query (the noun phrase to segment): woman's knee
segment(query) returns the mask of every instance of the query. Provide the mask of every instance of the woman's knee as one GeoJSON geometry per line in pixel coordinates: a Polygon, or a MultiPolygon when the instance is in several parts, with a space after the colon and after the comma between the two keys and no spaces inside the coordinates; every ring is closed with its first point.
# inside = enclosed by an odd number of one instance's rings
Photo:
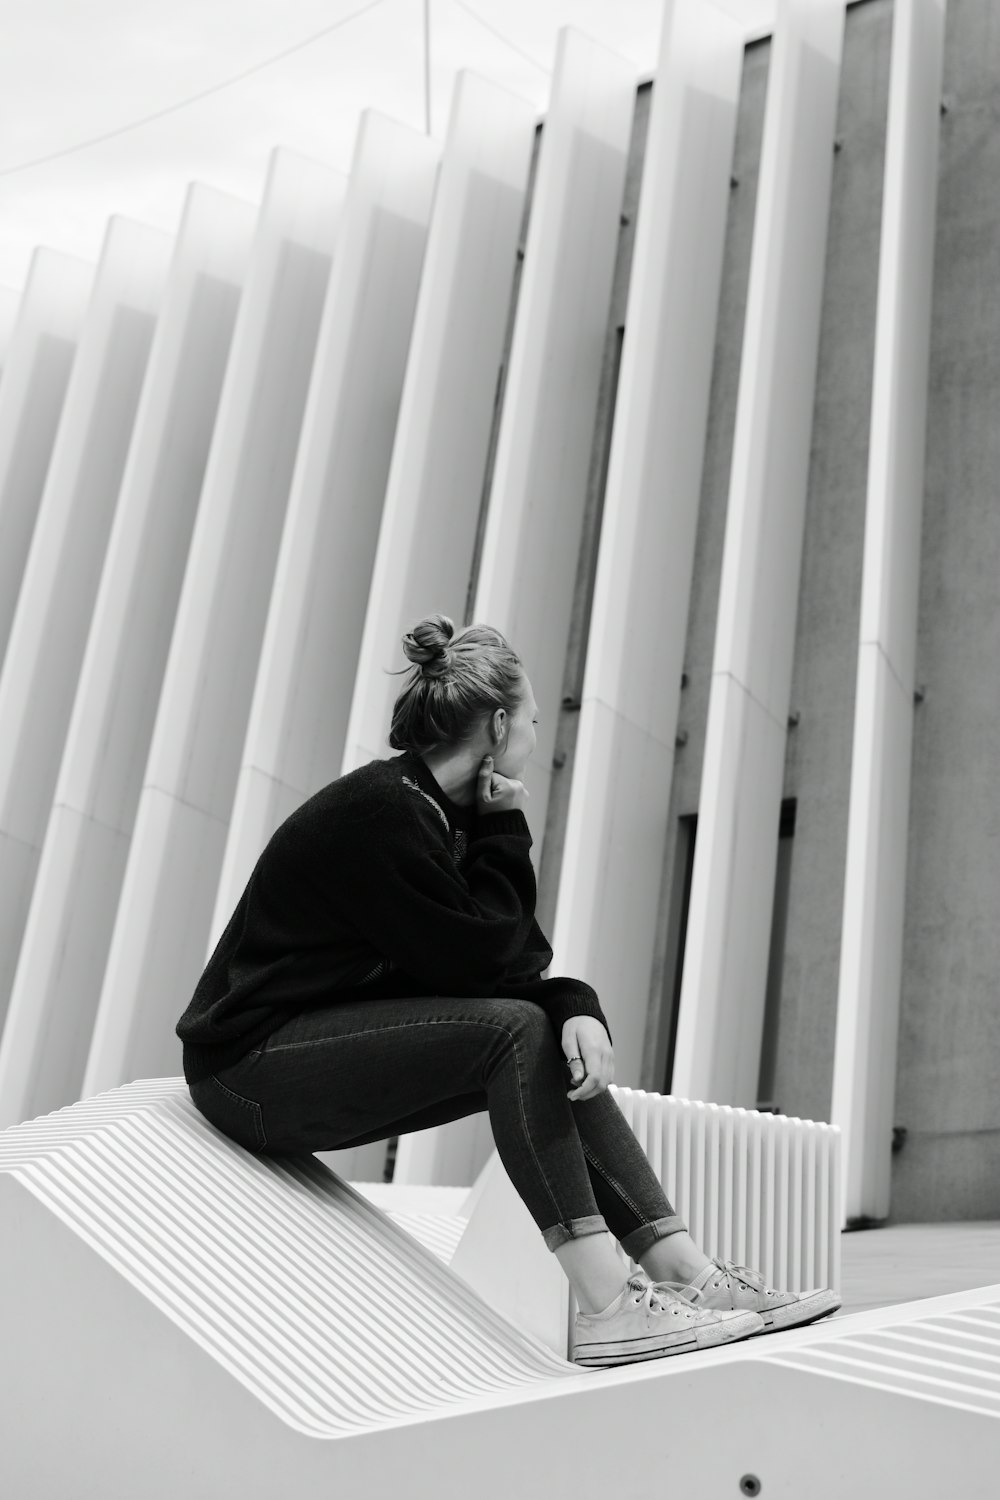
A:
{"type": "Polygon", "coordinates": [[[510,997],[500,997],[491,1002],[497,1021],[505,1027],[517,1041],[536,1047],[553,1046],[556,1041],[548,1015],[541,1007],[529,1000],[510,997]]]}
{"type": "Polygon", "coordinates": [[[547,1012],[532,1001],[501,997],[494,1002],[497,1008],[494,1018],[503,1031],[503,1052],[516,1054],[522,1065],[528,1064],[536,1077],[544,1076],[554,1081],[560,1076],[560,1067],[564,1060],[561,1047],[547,1012]]]}

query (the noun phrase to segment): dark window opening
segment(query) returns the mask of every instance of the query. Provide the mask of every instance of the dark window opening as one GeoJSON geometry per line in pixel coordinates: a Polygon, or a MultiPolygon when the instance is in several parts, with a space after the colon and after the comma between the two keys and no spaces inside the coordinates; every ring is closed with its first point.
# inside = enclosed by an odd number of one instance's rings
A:
{"type": "MultiPolygon", "coordinates": [[[[791,873],[792,843],[795,828],[797,805],[796,799],[786,799],[781,804],[771,932],[757,1091],[757,1108],[780,1113],[774,1098],[778,1035],[791,873]]],[[[670,989],[670,1025],[664,1071],[663,1093],[671,1092],[698,821],[696,813],[679,817],[668,919],[666,972],[670,989]]]]}

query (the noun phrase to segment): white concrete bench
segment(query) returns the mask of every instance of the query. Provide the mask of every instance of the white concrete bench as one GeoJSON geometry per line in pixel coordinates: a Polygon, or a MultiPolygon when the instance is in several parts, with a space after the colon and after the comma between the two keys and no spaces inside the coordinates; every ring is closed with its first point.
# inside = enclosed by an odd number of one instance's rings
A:
{"type": "Polygon", "coordinates": [[[524,1229],[524,1265],[540,1249],[545,1277],[556,1265],[517,1195],[489,1166],[462,1207],[470,1212],[450,1265],[315,1158],[265,1158],[237,1147],[198,1114],[181,1077],[139,1081],[0,1132],[0,1449],[5,1493],[22,1500],[195,1500],[406,1496],[439,1500],[508,1500],[511,1495],[655,1494],[668,1476],[677,1493],[727,1496],[755,1475],[767,1493],[807,1494],[814,1500],[895,1493],[993,1495],[1000,1414],[1000,1286],[896,1307],[703,1353],[604,1370],[576,1368],[510,1321],[468,1284],[511,1253],[524,1229]],[[528,1226],[509,1211],[486,1253],[505,1190],[528,1226]]]}

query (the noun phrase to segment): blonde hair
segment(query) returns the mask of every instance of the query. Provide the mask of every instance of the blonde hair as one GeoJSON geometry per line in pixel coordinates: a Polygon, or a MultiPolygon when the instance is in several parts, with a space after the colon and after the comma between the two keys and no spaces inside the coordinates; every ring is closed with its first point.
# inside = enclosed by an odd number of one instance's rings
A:
{"type": "Polygon", "coordinates": [[[499,707],[512,716],[523,697],[523,667],[519,657],[499,631],[487,625],[472,624],[456,633],[451,617],[438,613],[426,617],[402,638],[403,651],[413,665],[411,678],[395,701],[388,743],[394,750],[421,753],[446,746],[461,745],[472,739],[499,707]]]}

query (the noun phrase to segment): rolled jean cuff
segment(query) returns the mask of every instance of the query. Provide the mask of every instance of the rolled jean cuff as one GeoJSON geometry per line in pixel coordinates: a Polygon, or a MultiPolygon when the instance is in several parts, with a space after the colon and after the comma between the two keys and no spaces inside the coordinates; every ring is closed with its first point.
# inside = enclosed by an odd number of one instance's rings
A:
{"type": "Polygon", "coordinates": [[[544,1241],[548,1248],[554,1251],[571,1239],[609,1231],[603,1215],[598,1214],[579,1217],[553,1225],[542,1231],[544,1241]]]}
{"type": "Polygon", "coordinates": [[[657,1241],[671,1234],[687,1230],[688,1226],[681,1216],[676,1213],[661,1217],[642,1225],[619,1240],[620,1247],[630,1259],[636,1261],[657,1241]]]}

